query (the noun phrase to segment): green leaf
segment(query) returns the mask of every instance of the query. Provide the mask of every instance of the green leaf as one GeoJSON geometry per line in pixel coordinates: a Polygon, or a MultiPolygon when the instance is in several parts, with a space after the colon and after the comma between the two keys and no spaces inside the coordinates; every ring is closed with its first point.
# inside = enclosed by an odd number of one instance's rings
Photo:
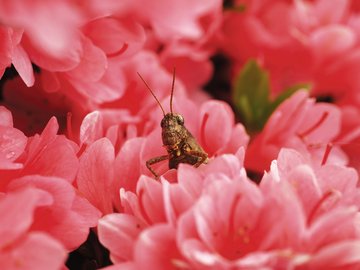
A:
{"type": "Polygon", "coordinates": [[[297,84],[281,92],[274,100],[270,100],[270,89],[269,76],[267,72],[259,66],[259,64],[254,60],[249,60],[240,72],[235,82],[232,99],[238,115],[249,133],[255,133],[261,131],[272,113],[281,103],[293,94],[300,89],[309,89],[311,85],[305,83],[297,84]]]}
{"type": "Polygon", "coordinates": [[[233,94],[233,102],[245,125],[250,130],[257,130],[262,127],[262,119],[269,103],[269,78],[267,73],[261,69],[257,62],[253,60],[249,60],[240,73],[235,82],[233,94]]]}

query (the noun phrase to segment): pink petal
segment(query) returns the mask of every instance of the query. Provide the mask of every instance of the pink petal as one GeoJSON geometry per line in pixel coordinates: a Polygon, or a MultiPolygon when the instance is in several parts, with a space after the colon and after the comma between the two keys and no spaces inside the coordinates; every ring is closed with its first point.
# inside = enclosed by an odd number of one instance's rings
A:
{"type": "Polygon", "coordinates": [[[56,118],[55,117],[51,117],[46,126],[43,130],[41,134],[41,136],[36,136],[36,134],[32,140],[32,144],[29,148],[29,155],[34,155],[38,149],[43,147],[48,143],[53,141],[56,137],[56,135],[59,129],[59,125],[56,118]]]}
{"type": "Polygon", "coordinates": [[[259,185],[264,195],[262,214],[260,214],[256,231],[253,233],[259,233],[264,236],[261,239],[257,238],[261,241],[259,244],[261,250],[265,250],[288,247],[289,243],[293,247],[299,247],[301,244],[301,237],[304,233],[306,226],[306,216],[304,213],[301,202],[291,186],[288,182],[284,181],[279,182],[273,179],[265,179],[266,175],[259,185]],[[272,224],[274,223],[278,224],[278,226],[270,226],[265,224],[272,224]]]}
{"type": "Polygon", "coordinates": [[[229,178],[234,179],[241,177],[239,176],[244,176],[245,171],[241,172],[242,168],[240,162],[236,156],[229,154],[224,154],[212,160],[204,168],[204,172],[209,175],[212,174],[221,173],[227,175],[229,178]]]}
{"type": "Polygon", "coordinates": [[[41,67],[51,71],[64,71],[72,69],[79,63],[82,52],[81,36],[78,29],[81,18],[80,11],[72,3],[60,1],[45,2],[41,1],[30,3],[25,2],[21,3],[13,3],[6,5],[1,4],[2,15],[7,22],[25,28],[25,34],[21,42],[25,49],[29,53],[31,60],[41,67]]]}
{"type": "Polygon", "coordinates": [[[194,217],[196,225],[196,229],[200,239],[206,245],[212,248],[216,248],[215,243],[220,241],[217,239],[217,232],[222,229],[219,227],[223,227],[222,220],[216,219],[212,219],[211,216],[214,213],[216,213],[216,203],[208,196],[202,196],[200,201],[196,206],[198,211],[194,212],[194,217]]]}
{"type": "Polygon", "coordinates": [[[121,263],[114,265],[109,266],[104,268],[99,268],[102,270],[137,270],[136,265],[132,262],[124,262],[126,263],[121,263]]]}
{"type": "Polygon", "coordinates": [[[311,260],[306,266],[308,267],[307,269],[357,269],[360,267],[360,242],[355,240],[349,240],[327,246],[320,250],[311,260]]]}
{"type": "Polygon", "coordinates": [[[23,80],[25,84],[29,87],[33,86],[35,81],[34,74],[31,62],[28,55],[25,51],[22,46],[18,45],[19,46],[14,47],[12,58],[12,63],[23,80]]]}
{"type": "Polygon", "coordinates": [[[11,61],[13,48],[12,35],[12,29],[1,24],[0,29],[0,40],[2,41],[0,45],[0,68],[6,70],[4,69],[11,65],[11,61]]]}
{"type": "MultiPolygon", "coordinates": [[[[191,261],[194,262],[195,265],[199,265],[199,268],[208,269],[223,269],[219,266],[217,266],[221,260],[226,260],[216,252],[213,252],[209,250],[205,244],[201,242],[194,239],[189,239],[191,240],[186,240],[182,245],[182,251],[187,258],[191,261]]],[[[226,269],[228,268],[223,268],[226,269]]]]}
{"type": "Polygon", "coordinates": [[[103,120],[102,116],[99,111],[94,111],[86,115],[81,124],[80,129],[80,143],[89,145],[99,139],[103,136],[103,120]]]}
{"type": "Polygon", "coordinates": [[[18,169],[22,167],[22,164],[16,163],[12,163],[24,152],[27,142],[27,138],[20,130],[10,127],[0,126],[0,135],[1,133],[0,142],[0,169],[18,169]]]}
{"type": "Polygon", "coordinates": [[[355,169],[351,167],[347,167],[332,165],[331,164],[324,166],[320,167],[316,172],[322,186],[323,191],[325,192],[329,190],[335,189],[340,191],[343,193],[349,192],[353,192],[357,190],[357,186],[359,179],[358,175],[355,169]]]}
{"type": "MultiPolygon", "coordinates": [[[[108,58],[107,67],[106,71],[101,78],[96,81],[91,81],[86,77],[79,77],[75,78],[68,76],[66,78],[77,91],[81,94],[94,101],[98,103],[109,102],[118,99],[123,95],[125,90],[127,86],[127,82],[122,72],[119,72],[120,68],[119,67],[120,63],[115,61],[116,60],[111,61],[108,58]],[[101,89],[101,91],[98,90],[101,89]]],[[[72,94],[71,92],[68,94],[72,94]]]]}
{"type": "Polygon", "coordinates": [[[201,108],[201,116],[203,128],[202,133],[201,141],[202,145],[207,152],[211,156],[215,154],[222,146],[228,142],[231,136],[234,123],[233,113],[228,105],[219,101],[207,101],[201,108]],[[221,129],[218,128],[221,124],[221,129]]]}
{"type": "Polygon", "coordinates": [[[193,53],[193,48],[191,48],[185,54],[181,55],[176,55],[176,52],[165,52],[171,55],[166,56],[162,53],[161,57],[165,66],[170,70],[174,67],[176,67],[176,73],[178,78],[190,89],[194,89],[204,84],[210,80],[213,71],[213,67],[206,57],[205,59],[198,59],[195,57],[190,57],[188,53],[193,53]],[[198,71],[196,74],[190,70],[189,71],[189,66],[198,71]],[[173,55],[170,54],[173,53],[173,55]]]}
{"type": "Polygon", "coordinates": [[[52,117],[40,136],[36,136],[32,138],[27,147],[28,149],[28,154],[23,173],[24,175],[29,174],[39,174],[49,176],[55,176],[66,179],[71,183],[74,179],[78,169],[78,159],[76,156],[77,146],[63,135],[56,135],[58,128],[56,118],[52,117]]]}
{"type": "Polygon", "coordinates": [[[77,79],[84,80],[84,79],[90,82],[94,82],[100,80],[104,74],[107,67],[107,59],[105,53],[99,48],[94,45],[88,38],[84,37],[83,40],[83,51],[81,61],[76,67],[67,73],[67,75],[75,80],[77,79]]]}
{"type": "Polygon", "coordinates": [[[81,191],[88,200],[104,214],[113,212],[112,203],[112,193],[114,174],[114,159],[115,159],[113,146],[106,137],[95,142],[84,152],[80,158],[80,165],[77,180],[77,184],[79,191],[81,191]]]}
{"type": "Polygon", "coordinates": [[[184,189],[181,185],[175,184],[171,184],[164,180],[162,182],[164,198],[164,205],[166,217],[170,225],[176,226],[177,218],[193,205],[195,201],[193,197],[188,193],[184,189]]]}
{"type": "Polygon", "coordinates": [[[327,212],[315,220],[309,230],[309,248],[313,249],[320,248],[335,242],[339,241],[343,241],[346,239],[353,239],[356,235],[356,229],[354,225],[356,221],[357,209],[354,207],[347,207],[349,208],[340,207],[327,212]],[[341,228],[337,225],[341,223],[341,228]]]}
{"type": "Polygon", "coordinates": [[[292,136],[297,130],[301,124],[305,116],[305,113],[310,104],[315,102],[312,100],[308,99],[309,94],[305,91],[298,91],[280,105],[271,116],[268,121],[264,129],[264,133],[266,134],[266,139],[277,142],[278,141],[284,140],[288,137],[292,136]]]}
{"type": "Polygon", "coordinates": [[[189,256],[191,255],[185,247],[185,243],[186,241],[190,241],[192,239],[198,239],[199,235],[197,230],[197,226],[195,218],[195,214],[194,211],[188,211],[179,217],[179,218],[177,226],[176,238],[179,248],[185,256],[189,256]]]}
{"type": "Polygon", "coordinates": [[[98,229],[99,240],[104,246],[110,250],[112,262],[117,263],[126,260],[133,260],[133,251],[137,238],[144,226],[136,217],[130,215],[122,214],[110,214],[105,216],[99,220],[98,229]]]}
{"type": "Polygon", "coordinates": [[[172,0],[170,1],[159,1],[150,5],[150,3],[144,6],[144,3],[142,6],[145,12],[145,15],[149,17],[153,25],[155,33],[158,35],[161,40],[168,40],[179,36],[184,38],[196,40],[203,35],[203,30],[199,22],[200,17],[216,12],[220,8],[221,4],[220,1],[200,1],[195,4],[190,1],[185,1],[179,2],[172,0]],[[193,4],[191,10],[186,8],[189,4],[193,4]]]}
{"type": "Polygon", "coordinates": [[[315,2],[314,3],[314,12],[317,17],[319,21],[322,25],[340,23],[342,21],[349,11],[349,1],[337,0],[335,0],[330,3],[329,1],[324,0],[320,0],[315,2]]]}
{"type": "Polygon", "coordinates": [[[73,200],[75,196],[75,191],[71,184],[63,179],[55,177],[49,177],[38,175],[28,175],[23,177],[15,179],[9,184],[8,189],[11,190],[15,190],[20,189],[25,186],[29,186],[36,187],[40,189],[44,190],[52,195],[54,202],[51,209],[57,211],[62,208],[66,209],[71,207],[73,200]]]}
{"type": "MultiPolygon", "coordinates": [[[[77,214],[77,220],[79,221],[80,227],[84,227],[87,232],[87,227],[91,228],[96,227],[98,221],[101,216],[101,212],[97,209],[91,204],[90,204],[88,200],[83,197],[79,196],[76,196],[74,200],[71,208],[73,212],[77,214]]],[[[86,235],[87,237],[87,233],[86,231],[86,235]]]]}
{"type": "Polygon", "coordinates": [[[341,125],[341,111],[337,106],[330,104],[321,103],[317,103],[304,114],[304,118],[301,125],[297,131],[298,134],[302,134],[305,132],[306,134],[305,138],[307,143],[324,144],[336,138],[336,136],[340,133],[341,125]],[[311,132],[308,131],[311,130],[311,132]]]}
{"type": "MultiPolygon", "coordinates": [[[[88,201],[81,197],[78,196],[74,198],[71,210],[63,211],[65,214],[61,220],[57,220],[53,227],[49,228],[48,232],[54,237],[61,241],[68,251],[71,251],[77,248],[86,241],[90,229],[96,227],[98,219],[101,217],[101,212],[91,205],[88,201]]],[[[61,213],[58,212],[53,214],[61,216],[61,213]]]]}
{"type": "Polygon", "coordinates": [[[29,234],[10,251],[8,255],[7,253],[3,261],[0,254],[0,261],[3,268],[9,270],[25,270],[32,269],[43,270],[56,269],[60,270],[65,262],[67,255],[66,251],[62,245],[57,241],[52,238],[46,234],[39,232],[34,232],[29,234]]]}
{"type": "Polygon", "coordinates": [[[278,169],[281,176],[284,177],[292,170],[297,167],[297,166],[302,165],[307,163],[305,157],[295,150],[290,148],[282,148],[279,153],[278,155],[277,162],[278,169]]]}
{"type": "Polygon", "coordinates": [[[17,238],[21,236],[26,230],[28,230],[32,223],[35,209],[39,206],[48,205],[52,203],[52,199],[50,195],[46,192],[36,189],[31,188],[25,189],[15,192],[11,192],[7,194],[0,198],[0,212],[2,216],[0,226],[0,246],[3,247],[8,245],[17,238]]]}
{"type": "Polygon", "coordinates": [[[250,140],[250,136],[246,133],[245,127],[241,124],[239,123],[237,124],[236,124],[232,131],[231,137],[230,138],[227,144],[221,149],[221,153],[236,153],[236,151],[238,151],[240,147],[247,147],[248,144],[250,140]]]}
{"type": "Polygon", "coordinates": [[[17,189],[28,185],[33,186],[46,191],[52,195],[54,201],[51,207],[43,207],[37,210],[32,226],[32,230],[42,230],[47,232],[62,242],[69,251],[77,247],[84,241],[85,241],[89,231],[89,227],[95,226],[100,215],[99,211],[94,208],[90,203],[77,195],[73,186],[65,180],[60,178],[39,176],[40,175],[34,175],[32,176],[26,176],[12,181],[8,189],[17,189]]]}
{"type": "Polygon", "coordinates": [[[145,40],[145,31],[141,25],[133,21],[126,18],[124,19],[118,19],[107,17],[102,18],[98,19],[91,22],[85,27],[84,32],[94,43],[97,46],[103,50],[109,57],[113,56],[124,55],[128,56],[132,55],[141,49],[144,44],[145,40]]]}
{"type": "Polygon", "coordinates": [[[146,139],[142,138],[134,138],[126,141],[123,145],[115,159],[115,172],[118,176],[115,184],[117,188],[123,187],[127,190],[135,192],[136,186],[138,179],[141,174],[141,169],[143,166],[142,161],[139,156],[140,151],[146,139]]]}
{"type": "Polygon", "coordinates": [[[201,174],[198,169],[186,164],[180,164],[178,170],[178,182],[184,189],[188,193],[194,198],[198,198],[200,195],[202,191],[202,187],[203,181],[201,174]]]}
{"type": "Polygon", "coordinates": [[[144,231],[140,234],[138,242],[136,244],[134,254],[134,259],[138,270],[139,269],[148,269],[165,270],[178,269],[176,262],[180,261],[181,257],[177,249],[175,241],[175,230],[170,226],[166,224],[159,224],[148,229],[144,231]]]}
{"type": "Polygon", "coordinates": [[[166,219],[164,207],[163,192],[163,188],[161,184],[157,181],[152,178],[148,177],[142,175],[138,183],[137,188],[137,192],[139,203],[142,207],[144,216],[147,221],[151,223],[155,223],[164,222],[166,219]]]}
{"type": "Polygon", "coordinates": [[[321,188],[316,177],[314,173],[310,167],[306,165],[301,165],[291,171],[288,175],[286,179],[293,185],[295,191],[298,195],[299,199],[302,201],[303,207],[306,213],[310,214],[312,209],[313,209],[321,198],[322,194],[321,188]]]}
{"type": "Polygon", "coordinates": [[[320,60],[324,60],[327,57],[333,57],[339,54],[344,53],[355,45],[356,39],[355,33],[349,28],[344,26],[338,25],[330,25],[322,27],[315,31],[311,34],[310,39],[311,44],[314,55],[318,57],[320,60]]]}
{"type": "Polygon", "coordinates": [[[6,108],[7,107],[1,106],[0,107],[0,126],[14,127],[13,126],[13,119],[11,111],[6,108]]]}
{"type": "Polygon", "coordinates": [[[57,52],[57,47],[52,53],[52,48],[48,51],[49,48],[43,48],[33,44],[33,40],[27,36],[23,36],[22,45],[30,57],[32,61],[40,67],[53,72],[61,72],[68,71],[76,67],[80,63],[81,59],[82,49],[82,45],[78,38],[77,39],[65,41],[66,45],[57,52]],[[55,52],[55,56],[51,54],[55,52]]]}

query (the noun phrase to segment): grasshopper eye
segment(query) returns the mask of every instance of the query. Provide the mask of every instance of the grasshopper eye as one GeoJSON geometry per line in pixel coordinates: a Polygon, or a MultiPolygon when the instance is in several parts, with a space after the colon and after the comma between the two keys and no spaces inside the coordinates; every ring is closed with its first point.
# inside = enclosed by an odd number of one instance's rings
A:
{"type": "Polygon", "coordinates": [[[163,118],[160,124],[160,125],[163,129],[165,126],[165,120],[163,118]]]}
{"type": "Polygon", "coordinates": [[[177,120],[178,124],[183,125],[184,125],[184,119],[181,115],[177,115],[177,120]]]}

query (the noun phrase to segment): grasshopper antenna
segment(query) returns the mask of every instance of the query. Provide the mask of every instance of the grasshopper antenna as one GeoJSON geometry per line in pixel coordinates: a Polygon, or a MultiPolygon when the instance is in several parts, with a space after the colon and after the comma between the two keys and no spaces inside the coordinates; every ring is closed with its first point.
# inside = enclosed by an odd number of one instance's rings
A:
{"type": "Polygon", "coordinates": [[[173,95],[174,91],[175,77],[175,67],[173,70],[173,74],[172,87],[171,91],[170,104],[170,111],[172,115],[173,112],[172,107],[173,95]]]}
{"type": "Polygon", "coordinates": [[[156,96],[151,89],[144,79],[139,73],[138,71],[137,73],[138,75],[144,83],[150,92],[157,102],[160,107],[162,111],[164,116],[165,116],[165,112],[160,102],[157,98],[156,96]]]}

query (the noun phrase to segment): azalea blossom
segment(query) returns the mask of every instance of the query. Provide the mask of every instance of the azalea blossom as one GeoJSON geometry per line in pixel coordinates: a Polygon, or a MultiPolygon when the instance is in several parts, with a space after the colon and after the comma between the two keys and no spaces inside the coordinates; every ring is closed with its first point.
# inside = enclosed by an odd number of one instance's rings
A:
{"type": "Polygon", "coordinates": [[[100,215],[99,211],[95,208],[82,196],[77,192],[72,184],[78,169],[78,159],[76,156],[76,148],[75,144],[67,139],[62,135],[57,135],[58,125],[54,118],[49,122],[42,134],[28,138],[20,131],[13,127],[11,113],[3,107],[1,107],[2,122],[1,125],[1,139],[0,143],[2,151],[1,164],[1,179],[0,191],[4,194],[21,190],[27,187],[36,187],[39,192],[45,193],[51,198],[48,204],[41,207],[33,216],[31,220],[31,227],[27,228],[35,231],[46,232],[54,238],[59,240],[67,250],[71,250],[77,247],[86,239],[89,229],[95,226],[100,215]],[[77,229],[69,230],[72,226],[77,229]]]}
{"type": "Polygon", "coordinates": [[[269,168],[271,160],[275,159],[276,156],[282,147],[290,147],[299,151],[311,157],[316,164],[320,165],[324,162],[347,164],[347,159],[338,146],[334,148],[327,160],[324,160],[327,145],[333,142],[340,133],[341,123],[341,115],[339,109],[331,104],[321,103],[315,103],[313,99],[308,99],[308,94],[304,91],[299,91],[281,104],[272,114],[261,133],[257,135],[249,146],[246,162],[248,168],[260,172],[269,168]]]}
{"type": "Polygon", "coordinates": [[[259,186],[249,181],[241,171],[241,160],[232,155],[226,155],[216,158],[213,163],[226,163],[235,170],[233,175],[221,171],[220,167],[213,165],[209,168],[196,170],[186,165],[180,167],[178,171],[178,183],[169,183],[164,179],[159,183],[143,177],[138,183],[136,195],[128,192],[122,194],[126,214],[111,214],[99,220],[99,236],[102,243],[110,249],[112,259],[120,268],[126,265],[132,269],[140,269],[146,265],[160,269],[201,269],[266,268],[303,269],[334,266],[341,267],[357,267],[360,262],[360,256],[344,256],[343,260],[329,261],[324,258],[336,256],[336,252],[354,254],[359,246],[357,222],[358,200],[359,191],[356,185],[358,178],[354,169],[330,165],[320,169],[313,169],[308,165],[305,157],[295,151],[283,151],[259,186]],[[344,225],[339,235],[334,222],[340,222],[344,225]],[[330,184],[325,173],[331,171],[332,180],[330,184]],[[336,170],[339,177],[333,177],[336,170]],[[317,196],[310,200],[310,194],[317,196]]]}
{"type": "MultiPolygon", "coordinates": [[[[107,0],[54,0],[0,1],[0,263],[2,269],[104,269],[108,270],[169,269],[207,270],[264,269],[304,270],[309,269],[360,269],[359,187],[360,159],[360,118],[359,71],[360,6],[356,0],[279,0],[275,1],[165,0],[107,0]],[[167,133],[160,124],[167,113],[182,114],[185,127],[207,155],[207,161],[198,166],[180,163],[176,168],[168,168],[173,161],[165,146],[167,133]],[[150,166],[160,176],[155,178],[147,163],[159,160],[150,166]]],[[[179,138],[173,142],[181,160],[186,151],[184,145],[187,139],[179,138]]]]}
{"type": "Polygon", "coordinates": [[[51,196],[47,193],[38,189],[32,188],[27,188],[15,192],[11,192],[7,194],[0,193],[0,206],[2,218],[0,232],[1,236],[1,242],[0,261],[3,267],[7,269],[27,269],[31,268],[42,269],[60,269],[66,258],[66,250],[63,245],[49,234],[39,231],[33,231],[29,230],[32,224],[35,210],[51,204],[52,200],[51,196]]]}
{"type": "MultiPolygon", "coordinates": [[[[142,137],[129,137],[117,152],[115,147],[125,138],[119,138],[115,139],[108,133],[104,133],[104,120],[101,120],[101,115],[97,117],[93,116],[89,117],[83,124],[90,125],[94,127],[85,129],[87,134],[84,138],[90,138],[94,139],[98,136],[105,136],[109,138],[99,139],[89,145],[80,158],[80,164],[79,173],[77,179],[77,185],[80,191],[84,193],[90,201],[104,213],[111,213],[113,208],[120,209],[119,193],[120,187],[130,191],[135,191],[136,184],[141,174],[152,175],[145,165],[148,159],[165,154],[166,150],[162,147],[161,140],[161,128],[158,124],[153,128],[154,123],[159,123],[161,115],[158,108],[152,115],[157,120],[145,124],[152,127],[152,131],[142,137]]],[[[202,105],[197,118],[191,117],[187,108],[192,106],[195,111],[195,106],[190,100],[183,98],[177,97],[174,101],[174,111],[185,112],[184,117],[186,126],[192,133],[210,157],[214,157],[220,154],[227,153],[235,153],[240,146],[246,147],[248,140],[248,136],[245,132],[244,127],[240,124],[234,124],[233,115],[228,106],[224,103],[212,101],[204,102],[202,105]],[[223,130],[217,129],[217,125],[223,120],[223,130]],[[186,119],[193,120],[188,123],[186,119]]],[[[162,173],[168,171],[168,162],[164,161],[154,168],[162,173]]],[[[114,135],[122,134],[118,132],[114,135]]],[[[166,99],[164,104],[168,103],[166,99]]],[[[83,142],[91,142],[87,140],[83,142]]]]}

